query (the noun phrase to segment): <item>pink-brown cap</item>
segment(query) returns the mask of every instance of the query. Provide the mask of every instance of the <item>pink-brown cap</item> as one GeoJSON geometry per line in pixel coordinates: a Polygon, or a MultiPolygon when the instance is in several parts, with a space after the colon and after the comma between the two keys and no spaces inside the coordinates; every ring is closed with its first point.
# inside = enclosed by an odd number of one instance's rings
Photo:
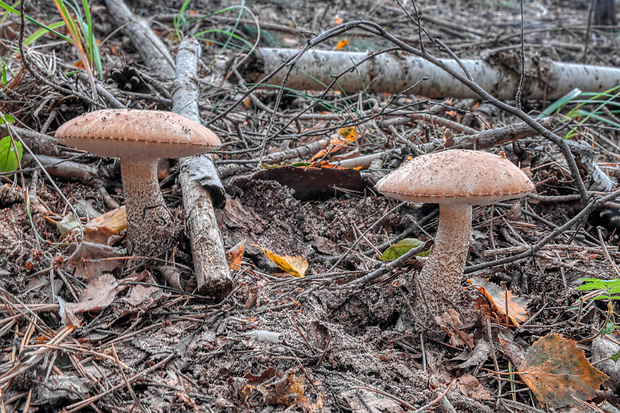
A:
{"type": "Polygon", "coordinates": [[[530,179],[516,166],[506,158],[484,152],[469,150],[447,150],[417,157],[404,164],[377,183],[375,188],[385,195],[399,200],[424,203],[460,203],[474,205],[485,205],[504,200],[521,197],[533,190],[534,186],[530,179]]]}
{"type": "Polygon", "coordinates": [[[174,112],[124,109],[105,109],[82,115],[63,124],[56,132],[55,136],[60,143],[83,149],[98,155],[109,157],[176,158],[190,156],[207,152],[221,145],[217,136],[209,129],[174,112]]]}

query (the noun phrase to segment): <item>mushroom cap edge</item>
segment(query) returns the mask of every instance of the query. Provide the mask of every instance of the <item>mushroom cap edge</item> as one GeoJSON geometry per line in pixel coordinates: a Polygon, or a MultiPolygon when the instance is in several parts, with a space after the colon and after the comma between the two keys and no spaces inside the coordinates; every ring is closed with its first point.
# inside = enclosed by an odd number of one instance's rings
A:
{"type": "Polygon", "coordinates": [[[131,156],[145,158],[158,158],[163,157],[176,158],[189,156],[207,152],[221,145],[220,140],[211,130],[193,121],[173,112],[127,109],[104,109],[81,115],[63,124],[56,132],[55,137],[61,143],[79,148],[101,156],[114,157],[122,157],[131,156]]]}
{"type": "Polygon", "coordinates": [[[404,201],[427,203],[460,203],[474,205],[486,205],[504,200],[521,197],[533,190],[534,186],[530,179],[515,165],[505,158],[485,152],[469,150],[456,149],[419,156],[407,162],[379,181],[375,186],[378,191],[389,197],[404,201]]]}

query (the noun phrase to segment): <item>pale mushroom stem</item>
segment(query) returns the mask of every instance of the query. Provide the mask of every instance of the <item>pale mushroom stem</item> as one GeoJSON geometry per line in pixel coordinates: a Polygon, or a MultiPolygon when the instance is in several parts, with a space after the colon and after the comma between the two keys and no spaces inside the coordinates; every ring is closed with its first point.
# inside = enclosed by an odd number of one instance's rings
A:
{"type": "Polygon", "coordinates": [[[446,309],[450,307],[449,303],[456,304],[459,295],[461,282],[468,252],[471,229],[472,206],[464,204],[439,204],[439,225],[431,252],[419,275],[420,284],[425,298],[433,315],[441,315],[446,309]]]}
{"type": "Polygon", "coordinates": [[[135,255],[156,255],[167,242],[174,232],[173,218],[166,206],[160,189],[157,177],[157,159],[138,159],[124,156],[121,160],[121,172],[126,208],[127,220],[128,250],[135,255]]]}

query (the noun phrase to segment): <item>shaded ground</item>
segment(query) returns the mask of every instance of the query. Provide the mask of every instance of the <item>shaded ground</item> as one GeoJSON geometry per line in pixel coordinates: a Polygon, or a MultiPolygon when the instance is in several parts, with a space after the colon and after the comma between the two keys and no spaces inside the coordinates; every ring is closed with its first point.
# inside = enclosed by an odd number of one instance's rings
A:
{"type": "MultiPolygon", "coordinates": [[[[118,163],[56,145],[46,146],[24,131],[20,133],[35,153],[78,163],[82,169],[66,162],[51,171],[51,181],[27,155],[21,172],[0,177],[0,284],[2,299],[0,384],[5,411],[77,411],[285,411],[413,411],[420,409],[467,412],[539,411],[543,409],[522,382],[508,383],[497,372],[515,371],[497,335],[526,348],[548,333],[560,333],[577,341],[590,357],[590,340],[608,323],[605,304],[588,301],[579,308],[578,278],[614,278],[614,271],[600,244],[597,227],[612,260],[619,258],[615,204],[599,207],[579,229],[567,229],[533,257],[484,269],[473,274],[509,288],[515,295],[529,299],[529,314],[521,327],[507,326],[504,316],[490,310],[483,296],[466,283],[457,308],[463,322],[445,334],[426,316],[419,313],[414,274],[422,267],[422,260],[410,259],[405,265],[361,285],[350,283],[382,265],[378,258],[388,245],[406,237],[429,240],[437,229],[436,207],[399,204],[374,192],[372,184],[429,141],[460,134],[440,121],[450,120],[481,129],[517,122],[482,102],[439,100],[403,95],[389,107],[403,109],[396,117],[368,118],[366,96],[342,98],[338,93],[326,94],[319,109],[286,127],[279,137],[264,134],[278,129],[319,94],[290,92],[270,116],[277,97],[271,90],[258,90],[248,101],[236,102],[243,87],[233,75],[225,81],[211,64],[240,54],[238,40],[226,43],[231,30],[250,43],[256,40],[254,26],[244,20],[235,27],[238,9],[195,21],[191,17],[223,7],[210,2],[196,2],[181,29],[193,34],[216,27],[219,32],[199,35],[205,48],[200,78],[203,121],[234,105],[229,116],[210,125],[225,144],[215,157],[220,170],[259,164],[263,143],[267,154],[305,146],[338,134],[346,121],[356,121],[355,140],[320,161],[386,152],[379,162],[354,174],[359,183],[351,187],[350,170],[329,180],[301,178],[302,187],[328,186],[324,195],[295,199],[301,194],[273,180],[260,179],[242,168],[229,174],[242,180],[227,180],[227,204],[217,215],[226,250],[244,241],[244,257],[239,269],[233,269],[234,291],[220,302],[195,295],[190,246],[184,231],[172,249],[145,263],[125,260],[121,236],[113,237],[114,248],[95,243],[75,254],[77,239],[62,235],[58,223],[68,216],[67,201],[76,207],[84,222],[123,203],[118,163]],[[260,248],[282,255],[300,256],[310,264],[305,277],[299,279],[282,272],[260,248]],[[434,114],[434,122],[411,120],[410,114],[434,114]],[[483,342],[492,343],[485,352],[472,351],[483,342]],[[65,319],[61,306],[77,319],[65,319]],[[458,342],[454,329],[467,339],[458,342]]],[[[503,152],[531,176],[541,197],[475,209],[468,266],[527,250],[581,210],[574,183],[557,148],[538,136],[490,149],[503,152]]],[[[2,96],[2,113],[14,116],[18,127],[49,134],[66,121],[92,108],[69,91],[84,93],[88,84],[75,84],[75,54],[68,44],[46,37],[38,41],[31,63],[63,91],[32,77],[15,54],[20,22],[10,13],[2,26],[2,51],[10,75],[2,96]]],[[[417,43],[417,34],[397,3],[356,1],[288,3],[273,1],[245,5],[263,22],[262,45],[297,47],[305,44],[297,29],[320,34],[340,21],[375,20],[397,35],[417,43]]],[[[587,2],[533,2],[526,7],[527,57],[612,66],[617,62],[617,42],[612,31],[588,28],[587,2]]],[[[448,1],[418,3],[428,18],[425,27],[463,58],[478,58],[483,50],[509,54],[520,50],[518,4],[448,1]]],[[[103,5],[93,4],[94,27],[101,44],[104,87],[131,108],[171,110],[170,101],[142,74],[148,74],[130,41],[120,33],[103,5]]],[[[580,137],[595,146],[612,175],[619,155],[617,128],[590,120],[579,126],[580,137]]],[[[179,45],[172,21],[181,4],[135,2],[131,8],[154,21],[154,28],[174,52],[179,45]]],[[[182,200],[174,162],[162,171],[162,188],[170,209],[181,214],[182,200]]],[[[351,33],[343,50],[374,50],[383,46],[381,39],[351,33]]],[[[49,24],[60,19],[51,4],[27,3],[26,13],[49,24]]],[[[613,382],[601,388],[596,399],[620,408],[613,382]]],[[[523,102],[535,115],[552,102],[523,102]]],[[[388,105],[390,96],[369,96],[379,105],[388,105]]],[[[341,39],[330,39],[323,47],[333,50],[341,39]]],[[[581,167],[586,184],[592,184],[587,167],[581,167]]],[[[300,160],[308,163],[317,150],[300,160]]],[[[28,24],[26,36],[37,30],[28,24]]]]}

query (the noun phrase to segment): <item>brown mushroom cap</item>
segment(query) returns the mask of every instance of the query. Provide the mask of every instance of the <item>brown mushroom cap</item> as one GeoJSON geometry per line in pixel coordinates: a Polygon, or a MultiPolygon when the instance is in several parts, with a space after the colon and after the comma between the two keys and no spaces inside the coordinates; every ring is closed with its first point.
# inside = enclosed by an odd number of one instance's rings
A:
{"type": "Polygon", "coordinates": [[[469,150],[447,150],[417,157],[409,161],[379,181],[376,185],[377,190],[385,195],[399,200],[423,203],[460,203],[474,205],[485,205],[504,200],[519,197],[533,190],[534,186],[528,177],[516,166],[506,158],[484,152],[469,150]]]}
{"type": "Polygon", "coordinates": [[[221,145],[217,136],[209,129],[174,112],[122,109],[105,109],[82,115],[67,122],[58,129],[55,136],[61,143],[83,149],[95,154],[108,157],[176,158],[190,156],[206,152],[210,149],[221,145]]]}

